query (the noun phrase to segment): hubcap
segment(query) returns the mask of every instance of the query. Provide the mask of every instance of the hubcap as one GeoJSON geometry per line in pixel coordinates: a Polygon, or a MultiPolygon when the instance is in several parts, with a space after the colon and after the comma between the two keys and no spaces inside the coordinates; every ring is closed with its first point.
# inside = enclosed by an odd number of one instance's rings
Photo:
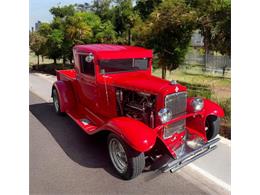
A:
{"type": "Polygon", "coordinates": [[[127,162],[127,157],[124,149],[122,145],[116,138],[112,138],[109,142],[109,154],[111,159],[114,166],[120,174],[126,172],[128,163],[127,162]]]}
{"type": "Polygon", "coordinates": [[[59,110],[59,104],[56,90],[54,90],[53,93],[53,101],[56,112],[60,111],[59,110]]]}

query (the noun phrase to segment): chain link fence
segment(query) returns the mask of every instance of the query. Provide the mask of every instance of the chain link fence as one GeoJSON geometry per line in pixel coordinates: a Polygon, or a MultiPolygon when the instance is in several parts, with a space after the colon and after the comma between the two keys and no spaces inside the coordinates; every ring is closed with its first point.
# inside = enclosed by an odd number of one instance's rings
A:
{"type": "Polygon", "coordinates": [[[198,72],[199,71],[203,72],[207,74],[213,74],[229,78],[231,77],[231,59],[229,56],[221,55],[214,55],[210,54],[206,55],[202,55],[192,52],[194,53],[188,53],[185,58],[184,64],[181,67],[181,68],[194,70],[198,72]]]}

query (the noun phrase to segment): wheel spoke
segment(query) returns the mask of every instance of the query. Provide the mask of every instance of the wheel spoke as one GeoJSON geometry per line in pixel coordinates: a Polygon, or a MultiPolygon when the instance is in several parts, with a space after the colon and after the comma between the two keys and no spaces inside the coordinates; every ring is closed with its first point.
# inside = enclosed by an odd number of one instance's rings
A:
{"type": "Polygon", "coordinates": [[[115,167],[120,173],[124,173],[127,169],[127,159],[125,151],[122,145],[117,139],[114,138],[110,140],[109,145],[109,152],[112,162],[115,167]]]}

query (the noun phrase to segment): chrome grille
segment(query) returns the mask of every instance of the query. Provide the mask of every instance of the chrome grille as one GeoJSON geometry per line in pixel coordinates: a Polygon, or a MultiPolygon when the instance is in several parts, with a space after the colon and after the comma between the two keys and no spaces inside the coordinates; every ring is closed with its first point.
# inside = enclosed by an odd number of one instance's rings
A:
{"type": "Polygon", "coordinates": [[[181,115],[185,114],[187,106],[187,93],[185,92],[178,92],[180,93],[176,93],[168,95],[165,98],[165,108],[168,108],[172,113],[173,118],[174,118],[181,115]]]}
{"type": "MultiPolygon", "coordinates": [[[[168,108],[172,113],[172,117],[175,118],[182,115],[186,114],[187,102],[187,93],[185,92],[178,92],[180,93],[176,93],[168,95],[165,98],[165,108],[168,108]]],[[[182,119],[172,124],[170,124],[165,128],[164,129],[164,133],[163,138],[166,139],[170,137],[175,133],[180,133],[184,131],[185,129],[186,123],[186,119],[182,119]]]]}
{"type": "Polygon", "coordinates": [[[179,133],[183,132],[183,131],[185,128],[186,124],[186,120],[185,119],[181,119],[183,120],[180,120],[174,123],[167,125],[167,127],[165,127],[164,131],[163,138],[166,139],[170,137],[175,133],[179,133]]]}

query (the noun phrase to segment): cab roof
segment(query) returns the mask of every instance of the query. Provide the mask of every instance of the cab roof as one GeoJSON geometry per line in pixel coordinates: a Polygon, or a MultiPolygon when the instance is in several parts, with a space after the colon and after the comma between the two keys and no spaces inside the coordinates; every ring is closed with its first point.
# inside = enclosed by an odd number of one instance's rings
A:
{"type": "Polygon", "coordinates": [[[152,58],[152,50],[143,48],[142,47],[132,46],[122,45],[102,44],[88,44],[84,45],[78,45],[74,46],[74,50],[75,50],[79,53],[88,53],[90,52],[100,59],[115,59],[134,58],[152,58]]]}

